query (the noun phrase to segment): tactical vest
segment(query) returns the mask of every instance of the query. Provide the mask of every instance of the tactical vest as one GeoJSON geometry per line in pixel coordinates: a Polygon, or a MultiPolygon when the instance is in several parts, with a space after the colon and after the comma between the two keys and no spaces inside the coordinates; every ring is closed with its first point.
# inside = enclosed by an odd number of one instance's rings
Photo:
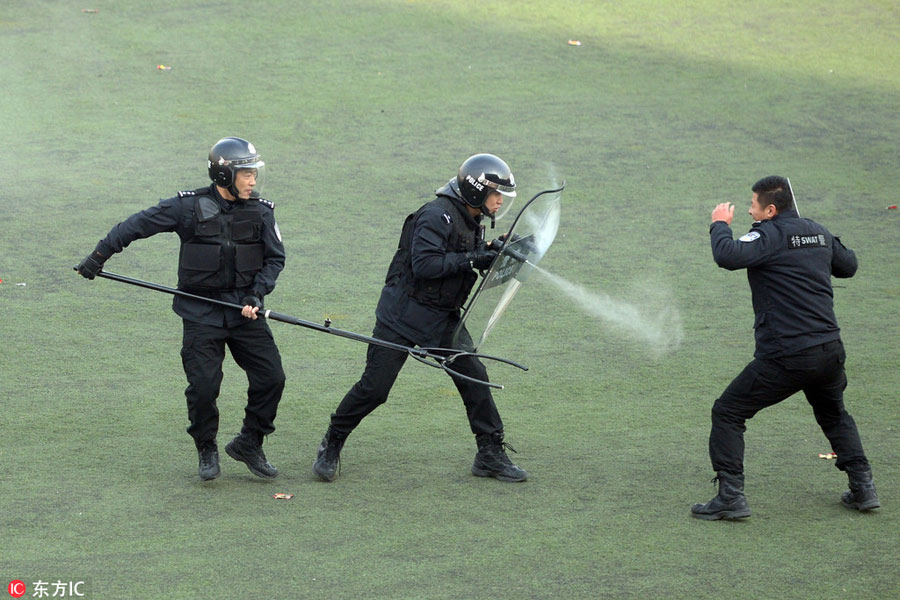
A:
{"type": "MultiPolygon", "coordinates": [[[[402,285],[408,294],[421,304],[446,309],[459,309],[464,303],[477,279],[476,272],[467,268],[446,277],[433,279],[417,279],[413,276],[410,250],[415,222],[428,204],[408,216],[405,220],[397,250],[393,258],[385,281],[386,285],[402,285]]],[[[452,216],[453,232],[450,237],[446,251],[450,253],[474,251],[480,235],[480,227],[474,230],[467,227],[465,216],[461,213],[462,207],[447,197],[440,196],[431,203],[436,204],[452,216]]]]}
{"type": "Polygon", "coordinates": [[[254,200],[237,203],[231,211],[223,211],[215,199],[206,195],[199,195],[194,198],[193,215],[188,237],[183,237],[180,251],[178,273],[178,288],[188,290],[229,290],[249,287],[263,265],[263,246],[261,239],[263,223],[260,203],[254,200]]]}

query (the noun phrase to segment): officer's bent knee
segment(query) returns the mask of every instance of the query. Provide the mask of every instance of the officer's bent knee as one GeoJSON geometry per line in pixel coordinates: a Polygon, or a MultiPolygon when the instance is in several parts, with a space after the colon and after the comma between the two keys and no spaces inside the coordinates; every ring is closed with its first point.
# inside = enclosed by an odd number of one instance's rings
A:
{"type": "Polygon", "coordinates": [[[745,418],[740,412],[737,407],[730,405],[720,397],[714,404],[711,410],[711,416],[713,420],[732,420],[745,418]]]}

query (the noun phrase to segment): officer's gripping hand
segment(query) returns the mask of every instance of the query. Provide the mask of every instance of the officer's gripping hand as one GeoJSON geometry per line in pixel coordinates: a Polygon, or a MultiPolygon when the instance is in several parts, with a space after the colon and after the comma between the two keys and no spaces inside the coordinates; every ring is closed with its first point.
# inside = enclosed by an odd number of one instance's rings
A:
{"type": "Polygon", "coordinates": [[[465,257],[471,267],[480,270],[488,269],[498,254],[496,250],[484,248],[469,252],[465,254],[465,257]]]}
{"type": "Polygon", "coordinates": [[[107,258],[105,257],[95,250],[87,256],[77,265],[73,267],[78,273],[89,280],[93,280],[100,271],[101,273],[103,265],[107,258]]]}
{"type": "Polygon", "coordinates": [[[505,255],[511,257],[515,260],[523,263],[528,262],[528,257],[524,254],[507,246],[507,244],[501,239],[496,239],[489,242],[488,247],[492,250],[496,250],[498,253],[505,250],[505,255]]]}
{"type": "Polygon", "coordinates": [[[256,295],[246,295],[241,300],[241,304],[243,305],[242,312],[242,316],[254,320],[258,319],[257,314],[262,307],[262,301],[256,295]]]}
{"type": "Polygon", "coordinates": [[[502,235],[488,243],[488,246],[493,249],[500,250],[507,242],[512,243],[518,242],[523,237],[514,233],[509,240],[509,233],[502,235]]]}

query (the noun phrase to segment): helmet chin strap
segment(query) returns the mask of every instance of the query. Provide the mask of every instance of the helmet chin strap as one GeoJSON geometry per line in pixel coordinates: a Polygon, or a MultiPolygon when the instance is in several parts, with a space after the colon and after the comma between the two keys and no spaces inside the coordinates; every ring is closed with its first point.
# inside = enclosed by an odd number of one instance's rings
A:
{"type": "Polygon", "coordinates": [[[234,184],[235,178],[236,177],[232,176],[232,181],[226,186],[216,181],[216,186],[229,192],[235,201],[240,200],[239,193],[234,184]]]}
{"type": "Polygon", "coordinates": [[[234,202],[245,202],[245,200],[241,198],[237,189],[234,182],[236,178],[233,174],[232,178],[232,182],[228,188],[228,190],[234,198],[234,202]]]}
{"type": "Polygon", "coordinates": [[[495,215],[496,211],[494,212],[489,212],[485,209],[485,205],[484,203],[481,207],[481,209],[482,213],[489,217],[491,223],[490,228],[493,229],[495,228],[495,215]]]}

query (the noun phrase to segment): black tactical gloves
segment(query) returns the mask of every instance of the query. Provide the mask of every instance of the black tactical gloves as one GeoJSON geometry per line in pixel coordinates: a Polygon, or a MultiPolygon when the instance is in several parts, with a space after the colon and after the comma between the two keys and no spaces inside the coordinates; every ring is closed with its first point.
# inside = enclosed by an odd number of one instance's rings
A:
{"type": "Polygon", "coordinates": [[[465,258],[471,267],[480,270],[488,269],[498,254],[495,250],[488,249],[480,249],[466,253],[465,258]]]}
{"type": "Polygon", "coordinates": [[[246,295],[241,300],[241,306],[250,306],[256,308],[262,309],[263,305],[261,299],[255,295],[246,295]]]}
{"type": "MultiPolygon", "coordinates": [[[[496,250],[498,253],[505,250],[505,255],[510,256],[514,259],[523,263],[528,261],[528,257],[523,253],[508,246],[504,236],[498,239],[495,239],[488,243],[488,247],[493,250],[496,250]]],[[[520,240],[522,237],[514,234],[513,238],[513,242],[520,240]]]]}
{"type": "Polygon", "coordinates": [[[78,264],[73,268],[84,277],[92,281],[102,269],[102,266],[109,257],[105,256],[95,249],[78,264]]]}

